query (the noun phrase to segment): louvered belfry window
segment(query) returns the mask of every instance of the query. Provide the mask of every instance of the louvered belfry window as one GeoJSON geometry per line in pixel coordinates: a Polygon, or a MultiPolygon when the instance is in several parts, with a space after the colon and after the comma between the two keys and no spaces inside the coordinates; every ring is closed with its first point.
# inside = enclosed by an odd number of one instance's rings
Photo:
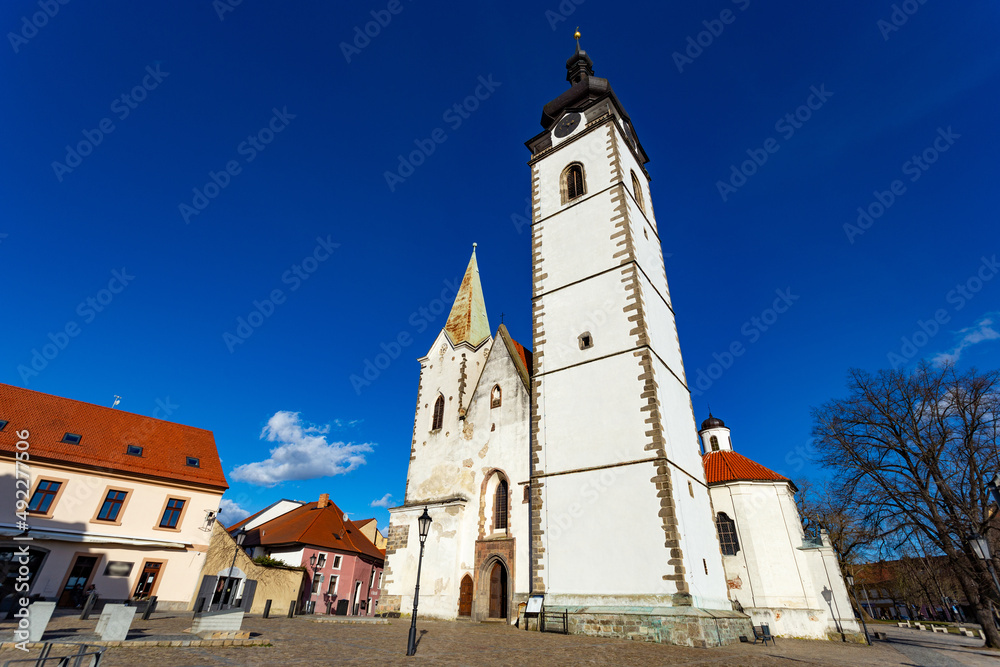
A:
{"type": "Polygon", "coordinates": [[[567,200],[572,200],[584,194],[584,183],[583,170],[581,164],[573,164],[566,170],[566,186],[567,200]]]}
{"type": "Polygon", "coordinates": [[[435,403],[432,421],[432,430],[437,430],[443,427],[444,405],[444,397],[440,394],[435,403]]]}
{"type": "Polygon", "coordinates": [[[724,513],[719,511],[716,518],[716,524],[721,548],[723,555],[732,556],[736,555],[739,550],[739,546],[735,522],[724,513]]]}
{"type": "Polygon", "coordinates": [[[507,526],[508,483],[505,480],[500,480],[496,490],[494,516],[494,530],[505,530],[507,526]]]}

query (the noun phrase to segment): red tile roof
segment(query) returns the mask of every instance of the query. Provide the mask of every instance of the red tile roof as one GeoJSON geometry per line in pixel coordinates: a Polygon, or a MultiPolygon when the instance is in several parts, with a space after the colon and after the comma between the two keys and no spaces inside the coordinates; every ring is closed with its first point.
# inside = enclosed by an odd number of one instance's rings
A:
{"type": "Polygon", "coordinates": [[[734,451],[723,450],[707,452],[702,458],[708,485],[733,481],[782,481],[791,482],[786,478],[734,451]]]}
{"type": "Polygon", "coordinates": [[[344,519],[344,513],[332,502],[323,509],[317,508],[317,502],[312,502],[292,510],[248,531],[245,544],[248,546],[265,545],[303,544],[361,554],[381,560],[385,557],[384,551],[377,549],[354,522],[344,519]]]}
{"type": "Polygon", "coordinates": [[[519,355],[521,360],[528,372],[529,376],[532,374],[532,352],[516,341],[512,339],[512,341],[519,355]]]}
{"type": "Polygon", "coordinates": [[[228,488],[212,432],[123,411],[0,383],[0,419],[10,422],[0,433],[0,456],[13,454],[18,439],[16,431],[29,430],[29,453],[32,460],[75,464],[91,468],[204,485],[223,490],[228,488]],[[79,444],[61,443],[66,432],[82,436],[79,444]],[[143,447],[141,456],[127,455],[127,444],[143,447]],[[199,458],[199,467],[186,466],[188,456],[199,458]]]}

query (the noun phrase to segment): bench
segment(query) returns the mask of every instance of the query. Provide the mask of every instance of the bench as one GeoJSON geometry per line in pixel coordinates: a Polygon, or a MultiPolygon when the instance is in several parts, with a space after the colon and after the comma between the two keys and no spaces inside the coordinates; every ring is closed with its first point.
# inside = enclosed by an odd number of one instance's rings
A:
{"type": "Polygon", "coordinates": [[[872,634],[874,634],[876,639],[879,640],[884,641],[888,641],[888,637],[887,633],[883,632],[876,631],[872,634]]]}
{"type": "Polygon", "coordinates": [[[897,622],[897,627],[903,628],[904,627],[909,628],[913,628],[912,627],[909,621],[904,621],[906,622],[897,622]]]}
{"type": "Polygon", "coordinates": [[[760,641],[766,646],[767,642],[771,641],[772,645],[776,644],[774,638],[770,632],[769,625],[765,623],[758,626],[751,626],[754,633],[754,644],[760,641]]]}
{"type": "Polygon", "coordinates": [[[931,629],[933,633],[939,633],[948,634],[948,630],[946,627],[942,626],[931,626],[931,629]]]}

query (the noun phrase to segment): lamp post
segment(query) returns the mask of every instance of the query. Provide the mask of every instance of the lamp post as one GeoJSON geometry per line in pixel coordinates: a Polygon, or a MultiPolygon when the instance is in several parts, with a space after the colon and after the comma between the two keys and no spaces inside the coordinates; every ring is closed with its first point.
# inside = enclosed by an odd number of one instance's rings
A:
{"type": "Polygon", "coordinates": [[[977,533],[971,533],[967,538],[975,553],[978,558],[985,562],[993,580],[996,589],[1000,595],[1000,583],[997,579],[997,575],[994,568],[989,547],[988,540],[977,533]]]}
{"type": "MultiPolygon", "coordinates": [[[[311,587],[315,586],[315,583],[318,570],[317,563],[317,556],[314,552],[309,558],[310,567],[313,569],[313,575],[311,583],[311,587]]],[[[314,602],[311,598],[313,593],[312,588],[310,588],[309,599],[307,602],[307,612],[314,611],[314,602]]]]}
{"type": "Polygon", "coordinates": [[[414,594],[414,602],[410,628],[408,637],[407,656],[411,656],[415,654],[416,646],[416,625],[418,602],[420,577],[425,543],[430,527],[432,520],[426,507],[418,519],[418,523],[420,547],[417,576],[414,594]]]}
{"type": "MultiPolygon", "coordinates": [[[[864,617],[864,610],[855,592],[855,600],[858,605],[862,624],[865,636],[866,642],[870,647],[871,643],[868,633],[866,623],[864,617]]],[[[846,582],[852,591],[854,588],[854,576],[849,574],[845,578],[846,582]]]]}
{"type": "MultiPolygon", "coordinates": [[[[235,546],[233,558],[228,573],[231,581],[233,578],[233,570],[235,566],[235,561],[241,546],[242,546],[246,538],[246,531],[242,529],[233,536],[236,546],[235,546]]],[[[229,604],[236,589],[230,580],[230,596],[224,604],[229,604]]],[[[223,603],[220,599],[220,610],[223,603]]],[[[211,609],[211,603],[209,606],[209,612],[211,609]]]]}

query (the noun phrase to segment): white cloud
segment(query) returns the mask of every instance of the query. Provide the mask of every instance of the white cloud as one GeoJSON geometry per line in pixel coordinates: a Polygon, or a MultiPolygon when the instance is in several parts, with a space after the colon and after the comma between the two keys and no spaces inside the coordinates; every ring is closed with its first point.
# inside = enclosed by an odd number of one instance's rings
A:
{"type": "Polygon", "coordinates": [[[961,337],[957,345],[949,352],[938,353],[933,359],[933,363],[940,365],[947,362],[957,362],[965,349],[984,341],[1000,339],[1000,333],[993,326],[995,313],[988,313],[983,316],[973,326],[962,329],[957,332],[961,337]]]}
{"type": "Polygon", "coordinates": [[[235,502],[229,499],[221,499],[220,512],[217,518],[222,525],[228,527],[248,517],[251,513],[240,506],[235,502]]]}
{"type": "Polygon", "coordinates": [[[327,442],[326,436],[330,429],[329,425],[321,426],[303,422],[297,412],[279,411],[272,416],[259,437],[279,444],[270,450],[270,457],[265,460],[237,466],[230,474],[232,479],[260,486],[274,486],[284,481],[313,479],[347,473],[366,463],[363,453],[373,451],[372,445],[367,443],[359,444],[340,442],[327,442]]]}
{"type": "Polygon", "coordinates": [[[392,502],[390,493],[386,493],[381,499],[374,500],[370,503],[370,507],[375,507],[388,508],[392,502]]]}

